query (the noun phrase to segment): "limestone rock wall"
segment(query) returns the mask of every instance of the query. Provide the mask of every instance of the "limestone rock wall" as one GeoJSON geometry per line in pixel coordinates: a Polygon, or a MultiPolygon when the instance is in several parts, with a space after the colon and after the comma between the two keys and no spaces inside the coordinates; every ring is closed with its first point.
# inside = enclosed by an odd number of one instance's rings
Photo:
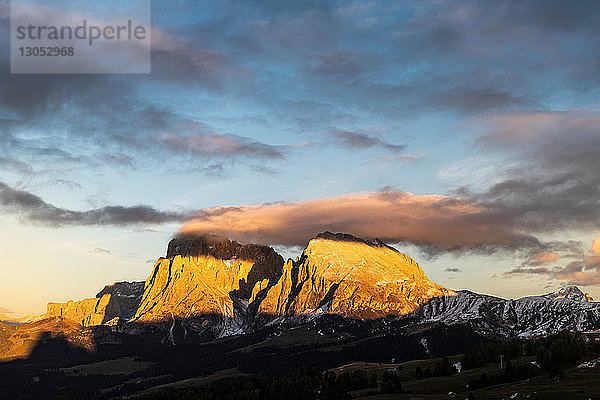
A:
{"type": "Polygon", "coordinates": [[[123,320],[128,320],[133,317],[139,306],[144,287],[142,282],[118,282],[112,285],[108,285],[93,298],[76,301],[70,301],[63,303],[48,303],[46,316],[51,317],[63,317],[79,323],[84,326],[100,325],[116,318],[123,320]]]}
{"type": "Polygon", "coordinates": [[[78,301],[70,301],[63,303],[48,303],[47,308],[47,313],[49,317],[63,317],[77,322],[84,326],[100,325],[104,322],[106,314],[106,310],[111,298],[111,294],[106,294],[99,298],[90,298],[78,301]]]}
{"type": "Polygon", "coordinates": [[[102,324],[115,319],[142,322],[153,322],[211,315],[234,320],[235,329],[250,323],[256,314],[273,317],[326,312],[353,318],[376,318],[388,315],[406,315],[433,297],[453,295],[453,292],[429,280],[419,265],[411,258],[377,240],[359,239],[349,235],[326,232],[311,240],[300,257],[284,263],[283,258],[270,247],[257,245],[244,245],[217,236],[177,237],[169,243],[167,257],[159,259],[145,282],[120,282],[106,287],[93,299],[48,304],[48,315],[61,316],[77,321],[85,326],[102,324]]]}
{"type": "Polygon", "coordinates": [[[176,255],[172,259],[162,258],[158,260],[151,275],[146,281],[141,303],[134,317],[135,321],[149,321],[176,318],[186,318],[197,315],[212,314],[227,316],[233,316],[233,301],[229,293],[240,288],[240,280],[244,281],[255,263],[251,261],[235,259],[223,260],[208,256],[200,256],[196,257],[176,255]]]}
{"type": "Polygon", "coordinates": [[[375,318],[387,315],[403,315],[411,312],[431,298],[453,294],[453,292],[429,280],[419,265],[411,258],[379,242],[371,242],[356,240],[349,241],[345,236],[338,238],[329,236],[325,238],[319,237],[310,241],[302,256],[297,260],[286,263],[281,278],[268,292],[259,309],[259,313],[277,315],[295,315],[320,310],[349,317],[364,318],[375,318]]]}

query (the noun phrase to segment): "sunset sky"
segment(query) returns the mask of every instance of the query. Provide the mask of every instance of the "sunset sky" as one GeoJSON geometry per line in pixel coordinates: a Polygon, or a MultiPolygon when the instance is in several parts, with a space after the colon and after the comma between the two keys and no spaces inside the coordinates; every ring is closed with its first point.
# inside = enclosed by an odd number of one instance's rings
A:
{"type": "Polygon", "coordinates": [[[104,285],[122,280],[145,280],[157,258],[164,255],[168,240],[179,231],[221,233],[240,241],[271,244],[286,257],[298,255],[309,238],[324,230],[381,238],[417,260],[431,279],[453,289],[466,289],[510,298],[546,293],[571,282],[600,298],[600,240],[600,192],[600,2],[587,1],[374,1],[152,1],[152,53],[150,74],[10,75],[9,2],[0,2],[0,313],[43,313],[46,302],[93,297],[104,285]]]}

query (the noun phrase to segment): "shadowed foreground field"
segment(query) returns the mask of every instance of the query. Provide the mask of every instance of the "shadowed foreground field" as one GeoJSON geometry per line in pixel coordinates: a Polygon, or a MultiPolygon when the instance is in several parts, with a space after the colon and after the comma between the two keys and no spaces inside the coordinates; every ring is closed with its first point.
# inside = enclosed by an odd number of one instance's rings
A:
{"type": "MultiPolygon", "coordinates": [[[[544,399],[552,400],[583,399],[600,399],[600,368],[571,368],[564,371],[560,379],[543,374],[523,380],[470,390],[466,386],[480,378],[483,373],[490,375],[501,372],[498,363],[489,363],[484,366],[450,376],[415,379],[415,371],[418,367],[422,369],[433,368],[436,363],[440,363],[442,359],[412,361],[400,364],[389,364],[357,362],[333,369],[339,378],[346,371],[353,377],[346,381],[342,378],[333,379],[332,390],[323,390],[323,381],[316,393],[303,393],[296,388],[292,390],[296,382],[303,383],[315,378],[309,373],[279,380],[237,384],[232,380],[249,378],[238,371],[226,371],[206,378],[183,381],[146,390],[132,397],[140,399],[186,399],[207,398],[257,399],[282,398],[293,399],[312,398],[335,399],[396,399],[400,400],[419,399],[439,400],[452,398],[461,399],[544,399]],[[402,388],[400,393],[384,393],[395,388],[386,387],[385,375],[391,372],[397,376],[402,388]],[[364,388],[352,390],[353,385],[362,385],[356,379],[364,379],[364,388]],[[222,379],[221,383],[215,383],[214,379],[222,379]],[[347,386],[347,390],[339,384],[347,386]]],[[[521,357],[514,364],[531,363],[531,357],[521,357]]],[[[464,355],[458,355],[448,358],[454,361],[460,360],[464,355]]]]}
{"type": "Polygon", "coordinates": [[[372,322],[345,319],[328,315],[306,324],[287,326],[267,326],[254,333],[174,346],[151,340],[152,336],[146,337],[130,335],[106,326],[77,329],[66,321],[59,320],[8,329],[2,335],[8,355],[18,346],[33,346],[25,358],[10,358],[0,364],[0,399],[109,399],[114,398],[240,400],[348,399],[355,398],[392,399],[445,399],[449,398],[500,399],[587,399],[600,397],[600,363],[592,362],[600,356],[600,343],[571,332],[533,339],[495,340],[479,336],[468,326],[436,324],[424,324],[406,329],[395,319],[380,321],[382,328],[375,329],[372,322]],[[41,332],[44,326],[52,326],[54,333],[41,332]],[[502,354],[502,369],[499,363],[502,354]]]}

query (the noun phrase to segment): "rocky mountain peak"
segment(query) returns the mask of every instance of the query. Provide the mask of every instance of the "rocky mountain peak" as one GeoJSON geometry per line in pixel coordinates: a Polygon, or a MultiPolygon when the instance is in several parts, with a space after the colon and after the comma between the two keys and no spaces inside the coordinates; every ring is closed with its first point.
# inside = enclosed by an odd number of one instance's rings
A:
{"type": "Polygon", "coordinates": [[[250,298],[252,290],[257,283],[265,279],[274,280],[278,279],[281,274],[285,259],[271,247],[257,244],[241,244],[225,237],[209,234],[202,235],[180,235],[169,241],[166,258],[171,260],[178,255],[183,258],[190,257],[194,258],[207,257],[225,261],[226,265],[233,263],[237,260],[243,260],[253,264],[246,276],[241,277],[237,296],[244,298],[250,298]]]}
{"type": "Polygon", "coordinates": [[[84,326],[96,325],[103,324],[117,317],[122,320],[129,320],[134,316],[139,306],[144,288],[144,282],[117,282],[113,284],[105,286],[96,296],[96,298],[90,298],[77,301],[70,301],[63,303],[48,303],[46,316],[53,317],[62,317],[76,321],[84,326]]]}
{"type": "Polygon", "coordinates": [[[100,298],[106,294],[110,294],[114,296],[127,297],[139,297],[143,291],[144,287],[144,281],[133,282],[129,282],[123,281],[121,282],[116,282],[111,285],[106,285],[100,292],[96,294],[96,298],[100,298]]]}
{"type": "Polygon", "coordinates": [[[142,300],[134,318],[138,321],[150,322],[159,320],[199,318],[234,319],[236,324],[243,320],[251,303],[272,284],[278,280],[282,272],[284,259],[270,247],[256,244],[242,244],[221,236],[206,234],[204,235],[181,235],[172,239],[168,246],[166,258],[160,258],[155,265],[153,271],[146,281],[142,300]]]}
{"type": "Polygon", "coordinates": [[[379,239],[369,239],[356,237],[350,234],[342,233],[333,233],[329,231],[324,232],[320,233],[312,240],[317,239],[353,243],[360,243],[368,245],[377,248],[381,247],[385,247],[395,251],[398,251],[393,248],[389,246],[379,239]]]}
{"type": "Polygon", "coordinates": [[[588,294],[590,293],[585,293],[576,286],[572,285],[560,289],[554,292],[548,294],[543,297],[551,299],[567,299],[579,302],[594,302],[593,298],[588,294]]]}
{"type": "Polygon", "coordinates": [[[209,255],[219,259],[228,258],[226,252],[233,252],[235,248],[240,246],[239,243],[231,241],[226,237],[217,235],[207,234],[191,235],[193,234],[185,234],[174,237],[168,244],[166,258],[172,258],[178,254],[184,257],[191,256],[209,255]]]}
{"type": "Polygon", "coordinates": [[[257,316],[268,319],[291,316],[331,313],[353,318],[373,319],[391,315],[401,316],[410,313],[433,297],[455,295],[451,291],[429,280],[417,261],[377,239],[364,239],[342,233],[323,232],[310,241],[300,257],[285,263],[282,257],[270,247],[256,244],[242,244],[224,237],[212,235],[180,235],[169,241],[166,258],[159,258],[146,282],[119,282],[105,287],[95,298],[82,301],[49,305],[49,314],[73,318],[85,325],[104,324],[116,316],[139,322],[164,322],[209,318],[211,323],[198,322],[203,326],[216,326],[215,321],[225,321],[223,331],[238,331],[257,316]]]}
{"type": "Polygon", "coordinates": [[[453,292],[429,280],[419,265],[411,258],[377,240],[360,239],[348,234],[325,232],[311,240],[299,259],[286,263],[282,277],[268,292],[259,309],[261,313],[279,315],[293,315],[320,312],[327,312],[355,318],[376,318],[388,315],[403,315],[409,313],[432,297],[452,294],[453,292]]]}

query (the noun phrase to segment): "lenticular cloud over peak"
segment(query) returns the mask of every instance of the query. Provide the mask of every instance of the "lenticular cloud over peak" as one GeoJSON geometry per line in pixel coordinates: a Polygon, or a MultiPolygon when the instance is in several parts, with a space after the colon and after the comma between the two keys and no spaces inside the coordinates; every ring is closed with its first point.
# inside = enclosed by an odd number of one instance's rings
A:
{"type": "Polygon", "coordinates": [[[497,218],[492,211],[463,199],[437,195],[420,195],[399,191],[365,192],[301,202],[207,208],[197,211],[192,219],[181,228],[180,233],[212,233],[224,235],[240,241],[290,246],[301,246],[318,233],[326,230],[349,233],[362,237],[377,237],[390,242],[409,242],[438,249],[467,250],[488,247],[520,247],[536,242],[535,238],[515,231],[507,221],[498,220],[496,224],[491,223],[497,218]]]}

